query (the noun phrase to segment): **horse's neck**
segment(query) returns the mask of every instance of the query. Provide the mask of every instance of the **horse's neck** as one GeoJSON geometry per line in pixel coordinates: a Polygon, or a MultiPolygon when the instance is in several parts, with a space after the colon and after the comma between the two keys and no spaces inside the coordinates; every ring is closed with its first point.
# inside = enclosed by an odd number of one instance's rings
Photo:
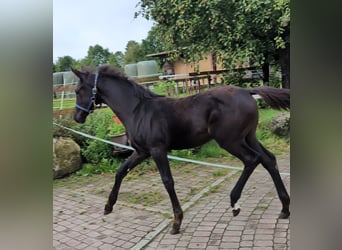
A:
{"type": "Polygon", "coordinates": [[[118,84],[106,82],[101,89],[103,101],[107,104],[125,125],[125,126],[129,125],[129,124],[132,119],[133,115],[133,111],[139,101],[137,97],[134,95],[134,91],[130,87],[132,86],[122,84],[118,84]]]}

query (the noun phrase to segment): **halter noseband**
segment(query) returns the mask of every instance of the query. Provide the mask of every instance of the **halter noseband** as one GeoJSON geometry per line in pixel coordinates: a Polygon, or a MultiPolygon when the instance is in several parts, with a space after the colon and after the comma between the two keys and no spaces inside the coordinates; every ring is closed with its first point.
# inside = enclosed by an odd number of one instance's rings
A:
{"type": "Polygon", "coordinates": [[[89,104],[87,108],[81,106],[76,103],[75,107],[79,109],[88,113],[94,112],[93,111],[96,107],[95,101],[96,97],[97,89],[98,73],[98,71],[95,75],[94,86],[92,89],[92,96],[90,100],[89,104]]]}

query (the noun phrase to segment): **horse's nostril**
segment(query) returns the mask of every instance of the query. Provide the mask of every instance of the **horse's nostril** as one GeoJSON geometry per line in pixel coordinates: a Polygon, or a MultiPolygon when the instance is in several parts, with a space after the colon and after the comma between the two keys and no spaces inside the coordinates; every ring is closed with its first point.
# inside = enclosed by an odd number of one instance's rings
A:
{"type": "Polygon", "coordinates": [[[82,114],[82,112],[75,111],[73,118],[75,122],[80,123],[81,123],[81,124],[85,122],[85,120],[86,116],[82,114]]]}

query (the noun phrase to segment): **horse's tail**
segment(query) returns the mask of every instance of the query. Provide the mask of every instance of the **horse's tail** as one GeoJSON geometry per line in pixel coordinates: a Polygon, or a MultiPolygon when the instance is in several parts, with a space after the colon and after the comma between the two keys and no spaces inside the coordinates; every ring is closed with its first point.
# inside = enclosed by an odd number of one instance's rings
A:
{"type": "Polygon", "coordinates": [[[271,108],[276,109],[283,109],[287,110],[290,109],[290,90],[288,89],[282,89],[265,86],[261,86],[263,87],[259,87],[247,89],[251,95],[259,94],[262,98],[271,108]]]}

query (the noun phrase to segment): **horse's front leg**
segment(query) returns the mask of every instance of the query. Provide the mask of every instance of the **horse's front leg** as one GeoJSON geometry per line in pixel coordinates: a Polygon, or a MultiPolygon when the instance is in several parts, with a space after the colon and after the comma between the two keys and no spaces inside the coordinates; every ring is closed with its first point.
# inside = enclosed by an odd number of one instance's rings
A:
{"type": "Polygon", "coordinates": [[[172,204],[174,215],[174,221],[173,226],[171,232],[171,234],[175,234],[179,233],[179,232],[183,217],[183,212],[182,210],[178,199],[174,188],[174,181],[171,172],[168,159],[167,158],[167,151],[162,150],[159,148],[155,148],[151,150],[151,155],[154,160],[155,161],[161,176],[162,181],[169,195],[172,204]]]}
{"type": "Polygon", "coordinates": [[[121,165],[117,171],[115,179],[115,182],[111,192],[109,196],[107,204],[105,206],[104,213],[105,215],[111,213],[113,209],[114,204],[116,203],[119,191],[123,178],[127,175],[129,171],[148,157],[150,155],[139,153],[138,154],[135,150],[132,155],[121,165]]]}

